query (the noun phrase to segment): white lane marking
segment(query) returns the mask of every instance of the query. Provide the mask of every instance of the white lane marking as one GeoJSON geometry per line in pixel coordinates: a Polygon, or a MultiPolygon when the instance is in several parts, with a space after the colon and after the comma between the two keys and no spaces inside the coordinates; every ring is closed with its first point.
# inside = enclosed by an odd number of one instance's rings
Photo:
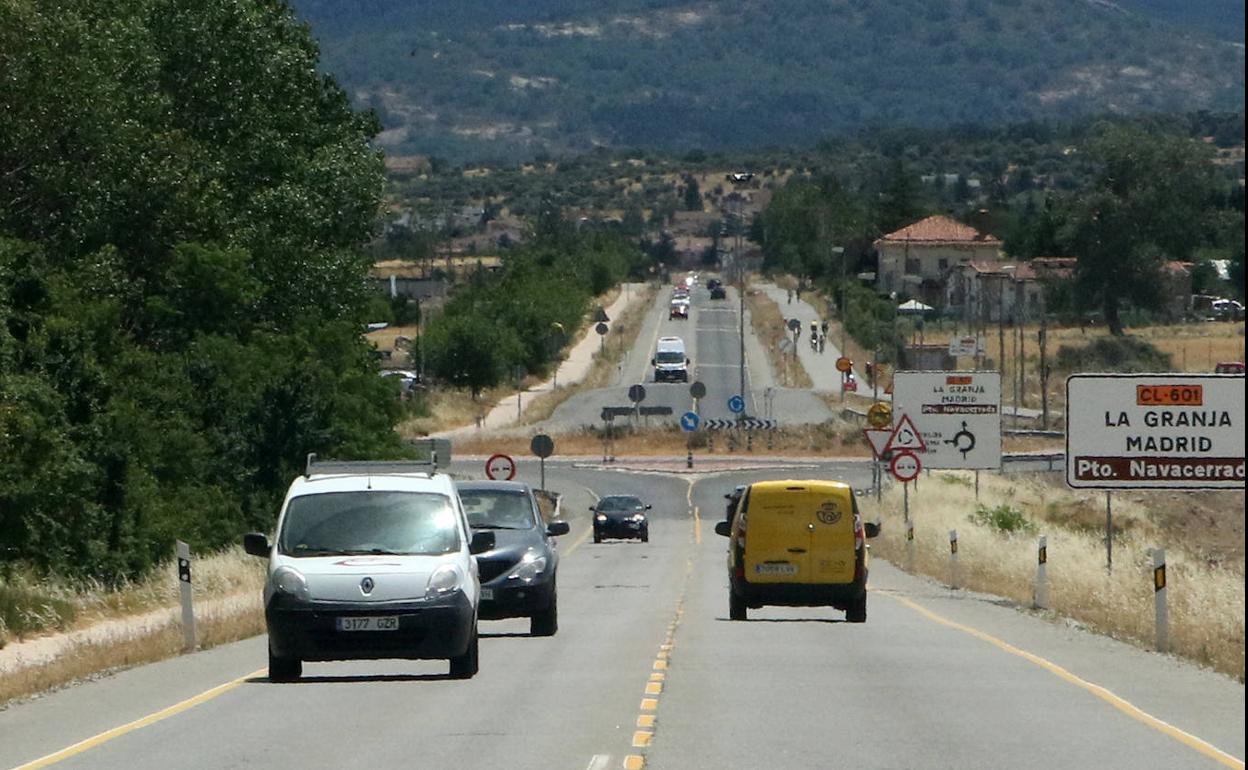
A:
{"type": "Polygon", "coordinates": [[[587,766],[586,770],[605,770],[609,765],[611,757],[607,755],[598,754],[593,756],[587,766]]]}

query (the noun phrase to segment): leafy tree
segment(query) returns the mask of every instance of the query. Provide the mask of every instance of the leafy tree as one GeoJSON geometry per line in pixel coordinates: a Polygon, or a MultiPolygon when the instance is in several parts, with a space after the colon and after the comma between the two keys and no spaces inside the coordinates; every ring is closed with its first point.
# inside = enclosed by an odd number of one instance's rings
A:
{"type": "Polygon", "coordinates": [[[447,317],[444,321],[430,325],[427,335],[428,365],[440,380],[456,386],[470,388],[474,401],[483,390],[498,385],[506,378],[521,355],[521,344],[518,335],[513,330],[491,324],[487,318],[464,314],[447,317]]]}
{"type": "Polygon", "coordinates": [[[684,206],[687,211],[702,211],[703,207],[702,198],[697,180],[691,175],[686,177],[683,198],[684,206]]]}
{"type": "Polygon", "coordinates": [[[1186,139],[1151,134],[1132,128],[1108,127],[1092,144],[1089,151],[1099,167],[1089,186],[1073,201],[1064,233],[1079,260],[1075,278],[1075,301],[1081,308],[1100,307],[1112,335],[1125,334],[1120,312],[1125,301],[1144,307],[1158,307],[1164,261],[1185,258],[1201,238],[1199,209],[1210,190],[1208,152],[1186,139]]]}

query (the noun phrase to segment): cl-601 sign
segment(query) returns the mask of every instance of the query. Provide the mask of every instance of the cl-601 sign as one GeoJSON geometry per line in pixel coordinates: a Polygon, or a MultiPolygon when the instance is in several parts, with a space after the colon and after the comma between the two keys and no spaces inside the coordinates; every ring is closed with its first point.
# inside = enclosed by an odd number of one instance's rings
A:
{"type": "Polygon", "coordinates": [[[1072,375],[1067,382],[1067,483],[1073,487],[1111,488],[1243,488],[1245,484],[1244,376],[1173,374],[1151,375],[1072,375]]]}

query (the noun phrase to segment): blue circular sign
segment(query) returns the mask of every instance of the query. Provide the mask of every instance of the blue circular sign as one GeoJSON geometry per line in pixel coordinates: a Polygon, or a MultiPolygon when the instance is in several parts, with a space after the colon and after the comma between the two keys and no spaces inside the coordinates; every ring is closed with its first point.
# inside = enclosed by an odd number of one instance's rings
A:
{"type": "Polygon", "coordinates": [[[740,395],[733,395],[728,401],[728,407],[731,412],[735,414],[739,414],[745,411],[745,403],[744,398],[740,395]]]}
{"type": "Polygon", "coordinates": [[[689,432],[696,431],[700,423],[700,418],[698,414],[692,411],[690,411],[683,414],[680,419],[681,426],[684,431],[689,432]]]}

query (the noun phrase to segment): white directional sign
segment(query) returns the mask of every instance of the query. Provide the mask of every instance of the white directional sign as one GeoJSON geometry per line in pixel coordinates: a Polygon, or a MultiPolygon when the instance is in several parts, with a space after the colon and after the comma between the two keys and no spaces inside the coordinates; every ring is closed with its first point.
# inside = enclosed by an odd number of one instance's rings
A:
{"type": "Polygon", "coordinates": [[[1175,373],[1138,375],[1122,374],[1073,375],[1067,379],[1067,422],[1066,479],[1071,487],[1106,488],[1176,488],[1245,489],[1245,378],[1241,375],[1199,375],[1175,373]]]}
{"type": "Polygon", "coordinates": [[[969,357],[982,355],[985,348],[983,338],[977,336],[972,335],[952,338],[949,343],[948,352],[950,356],[959,357],[969,357]]]}
{"type": "Polygon", "coordinates": [[[894,416],[903,415],[911,418],[927,448],[919,453],[924,468],[947,469],[999,469],[1001,465],[1001,383],[999,371],[897,371],[893,383],[894,416]]]}

